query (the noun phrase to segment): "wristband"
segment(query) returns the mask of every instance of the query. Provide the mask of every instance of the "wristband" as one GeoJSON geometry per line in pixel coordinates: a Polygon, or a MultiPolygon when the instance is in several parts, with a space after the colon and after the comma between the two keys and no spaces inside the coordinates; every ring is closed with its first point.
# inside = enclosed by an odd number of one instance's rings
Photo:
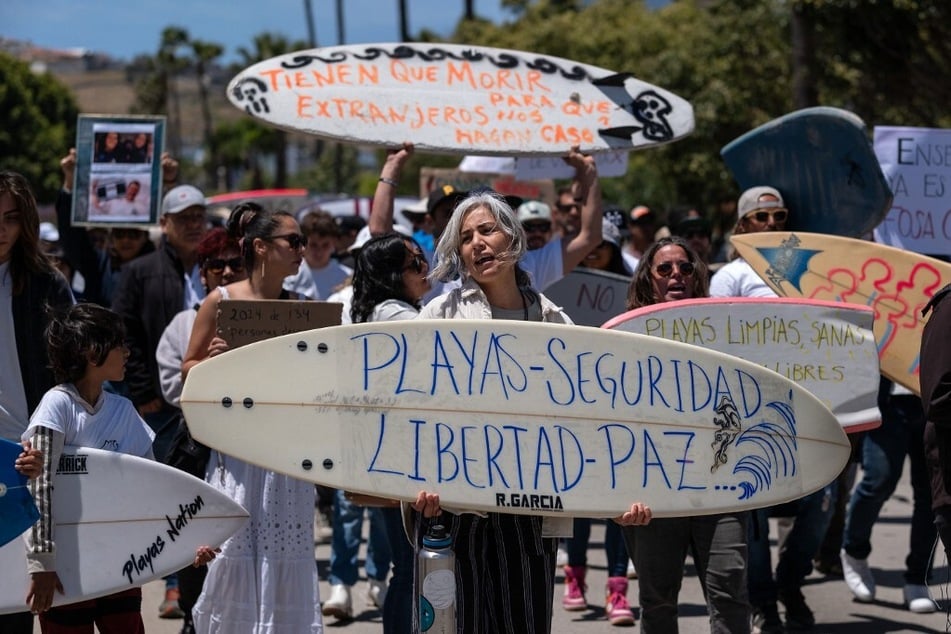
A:
{"type": "Polygon", "coordinates": [[[389,178],[384,177],[380,177],[378,181],[389,185],[395,188],[396,188],[400,185],[399,184],[396,180],[389,178]]]}

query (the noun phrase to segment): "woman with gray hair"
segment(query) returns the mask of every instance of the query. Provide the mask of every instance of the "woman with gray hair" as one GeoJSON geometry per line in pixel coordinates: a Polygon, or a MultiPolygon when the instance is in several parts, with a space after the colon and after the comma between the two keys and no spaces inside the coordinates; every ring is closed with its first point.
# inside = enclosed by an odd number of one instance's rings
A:
{"type": "MultiPolygon", "coordinates": [[[[547,634],[551,628],[557,537],[570,536],[572,519],[498,513],[447,512],[441,522],[449,528],[455,549],[456,604],[457,630],[464,632],[497,632],[510,631],[547,634]]],[[[514,211],[502,198],[490,192],[472,194],[458,204],[436,248],[437,263],[430,277],[444,282],[460,277],[463,285],[431,301],[422,311],[418,318],[479,319],[506,319],[571,324],[566,314],[535,289],[517,262],[526,249],[526,237],[514,211]]],[[[412,507],[426,519],[441,514],[438,493],[421,491],[412,507]]],[[[650,521],[650,509],[639,503],[614,521],[627,525],[640,525],[650,521]]]]}

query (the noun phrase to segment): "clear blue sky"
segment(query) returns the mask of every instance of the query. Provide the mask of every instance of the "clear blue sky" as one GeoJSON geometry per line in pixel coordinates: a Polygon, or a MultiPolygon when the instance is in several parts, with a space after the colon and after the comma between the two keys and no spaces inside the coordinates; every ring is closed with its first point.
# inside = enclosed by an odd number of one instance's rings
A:
{"type": "MultiPolygon", "coordinates": [[[[184,27],[192,37],[225,45],[225,61],[231,60],[238,46],[250,46],[254,36],[266,31],[280,34],[291,40],[308,40],[303,0],[0,0],[0,36],[30,41],[39,46],[53,48],[84,48],[129,60],[139,53],[153,54],[157,50],[162,29],[171,25],[184,27]]],[[[397,0],[343,0],[346,44],[399,41],[397,0]]],[[[412,34],[425,28],[447,37],[463,14],[463,0],[407,0],[409,29],[412,34]]],[[[336,1],[332,0],[312,0],[318,45],[325,46],[337,45],[336,1]]],[[[500,0],[474,0],[477,15],[499,22],[512,19],[511,14],[501,9],[500,0]]]]}

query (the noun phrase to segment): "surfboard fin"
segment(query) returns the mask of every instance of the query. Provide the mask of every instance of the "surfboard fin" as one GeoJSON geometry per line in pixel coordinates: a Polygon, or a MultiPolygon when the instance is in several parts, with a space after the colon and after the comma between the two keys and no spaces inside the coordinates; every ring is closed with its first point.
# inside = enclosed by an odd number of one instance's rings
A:
{"type": "Polygon", "coordinates": [[[597,79],[591,81],[591,85],[602,86],[614,86],[623,87],[627,79],[634,77],[629,73],[623,72],[613,74],[597,79]]]}
{"type": "Polygon", "coordinates": [[[636,134],[642,130],[643,128],[635,126],[618,126],[618,127],[599,129],[597,134],[607,137],[613,137],[627,140],[632,138],[636,134]]]}

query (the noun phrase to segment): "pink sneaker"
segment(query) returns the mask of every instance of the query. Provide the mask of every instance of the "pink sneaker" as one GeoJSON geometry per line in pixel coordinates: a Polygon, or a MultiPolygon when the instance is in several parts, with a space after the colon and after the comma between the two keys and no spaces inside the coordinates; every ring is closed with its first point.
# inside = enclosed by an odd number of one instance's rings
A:
{"type": "Polygon", "coordinates": [[[626,596],[628,581],[626,577],[613,577],[608,579],[606,591],[606,602],[605,613],[612,626],[631,626],[635,624],[635,616],[629,605],[626,596]]]}
{"type": "Polygon", "coordinates": [[[586,570],[586,566],[566,566],[564,567],[565,577],[565,592],[562,601],[563,608],[567,611],[581,611],[587,609],[587,602],[584,595],[586,588],[585,582],[586,570]]]}

